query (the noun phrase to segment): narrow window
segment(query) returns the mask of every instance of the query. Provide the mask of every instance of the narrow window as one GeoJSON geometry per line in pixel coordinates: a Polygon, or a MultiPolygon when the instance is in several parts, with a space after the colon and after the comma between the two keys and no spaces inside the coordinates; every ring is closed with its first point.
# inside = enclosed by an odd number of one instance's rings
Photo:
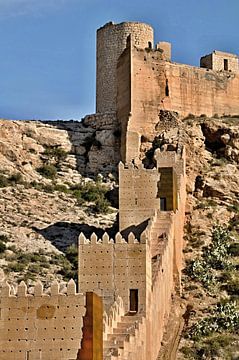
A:
{"type": "Polygon", "coordinates": [[[164,197],[160,197],[160,210],[162,211],[166,211],[167,210],[166,205],[166,198],[164,197]]]}
{"type": "Polygon", "coordinates": [[[227,71],[228,71],[228,59],[224,59],[224,70],[227,71]]]}
{"type": "Polygon", "coordinates": [[[148,42],[148,48],[151,49],[152,49],[152,43],[150,42],[148,42]]]}
{"type": "Polygon", "coordinates": [[[130,289],[130,312],[136,312],[137,314],[138,310],[138,289],[130,289]]]}
{"type": "Polygon", "coordinates": [[[165,96],[169,97],[167,96],[169,96],[169,92],[168,79],[166,79],[165,93],[165,96]]]}

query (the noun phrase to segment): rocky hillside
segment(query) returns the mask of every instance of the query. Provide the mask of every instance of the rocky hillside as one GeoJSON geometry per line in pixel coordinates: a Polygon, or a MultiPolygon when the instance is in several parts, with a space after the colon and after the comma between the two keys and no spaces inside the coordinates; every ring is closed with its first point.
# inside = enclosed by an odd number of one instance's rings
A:
{"type": "Polygon", "coordinates": [[[142,157],[149,167],[152,160],[152,150],[158,147],[169,150],[175,150],[182,145],[186,146],[187,160],[187,200],[185,234],[185,267],[183,277],[183,284],[181,306],[185,307],[183,332],[179,341],[179,350],[176,359],[216,359],[220,360],[239,359],[239,314],[238,310],[239,300],[238,296],[239,292],[238,270],[239,266],[239,127],[239,117],[208,118],[204,117],[196,118],[190,116],[186,119],[177,121],[174,126],[163,131],[154,139],[153,144],[146,141],[142,144],[142,157]]]}
{"type": "Polygon", "coordinates": [[[106,198],[106,194],[114,187],[114,176],[109,170],[115,171],[115,167],[104,159],[108,168],[108,175],[100,175],[94,179],[85,178],[81,175],[88,166],[90,174],[97,173],[98,168],[94,168],[93,162],[86,161],[88,157],[100,152],[105,152],[109,142],[103,138],[109,139],[112,130],[97,131],[78,123],[67,122],[58,124],[47,124],[39,122],[10,121],[0,120],[0,204],[1,214],[0,237],[0,254],[1,278],[5,277],[16,283],[22,279],[26,280],[31,284],[39,277],[47,283],[56,277],[66,279],[72,276],[76,278],[77,248],[69,245],[76,245],[79,232],[84,231],[87,235],[94,231],[98,232],[100,228],[111,228],[115,220],[116,212],[106,198]],[[107,143],[99,150],[96,143],[96,137],[107,143]],[[95,143],[89,143],[93,133],[95,143]],[[66,251],[66,258],[61,250],[66,251]]]}

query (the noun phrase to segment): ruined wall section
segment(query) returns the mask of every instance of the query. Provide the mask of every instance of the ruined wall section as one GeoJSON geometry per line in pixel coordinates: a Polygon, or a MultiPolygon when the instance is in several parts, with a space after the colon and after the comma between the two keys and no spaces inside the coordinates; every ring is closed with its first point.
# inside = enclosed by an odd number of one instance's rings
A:
{"type": "Polygon", "coordinates": [[[79,238],[79,286],[82,291],[86,292],[90,290],[102,296],[106,312],[108,312],[115,300],[119,295],[122,299],[126,313],[129,309],[129,289],[138,289],[139,293],[139,313],[144,313],[146,310],[145,298],[146,288],[146,268],[147,246],[142,238],[139,242],[133,234],[129,234],[127,242],[122,237],[119,232],[114,239],[110,239],[106,232],[100,240],[94,233],[91,237],[90,240],[86,239],[82,233],[79,238]]]}
{"type": "Polygon", "coordinates": [[[85,295],[76,293],[76,285],[74,281],[70,281],[67,286],[67,290],[64,294],[59,292],[59,284],[56,282],[52,284],[50,295],[43,293],[43,288],[41,282],[35,286],[33,295],[27,294],[27,289],[26,285],[23,281],[18,287],[16,295],[12,295],[10,286],[6,283],[2,288],[0,296],[0,360],[23,360],[27,359],[32,360],[40,359],[45,360],[61,360],[77,359],[77,353],[80,347],[82,335],[83,317],[85,314],[85,295]]]}
{"type": "Polygon", "coordinates": [[[200,66],[206,68],[211,69],[215,71],[223,71],[223,70],[236,73],[239,72],[239,66],[238,57],[237,55],[224,52],[220,51],[212,51],[214,52],[210,54],[205,56],[200,59],[200,66]]]}
{"type": "Polygon", "coordinates": [[[153,29],[149,25],[137,22],[125,22],[118,24],[109,23],[97,30],[97,69],[96,92],[96,112],[102,113],[110,111],[116,111],[117,80],[116,71],[118,59],[126,47],[128,35],[131,35],[132,43],[139,48],[148,48],[150,44],[153,46],[153,29]]]}

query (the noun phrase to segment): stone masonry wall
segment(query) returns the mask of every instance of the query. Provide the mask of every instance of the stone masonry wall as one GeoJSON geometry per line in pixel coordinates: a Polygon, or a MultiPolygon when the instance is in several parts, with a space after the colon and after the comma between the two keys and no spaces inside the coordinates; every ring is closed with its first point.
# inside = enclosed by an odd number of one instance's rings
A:
{"type": "MultiPolygon", "coordinates": [[[[181,117],[185,117],[190,113],[197,115],[206,114],[207,116],[228,114],[239,114],[239,74],[227,71],[217,71],[164,61],[160,52],[156,50],[147,51],[133,47],[131,52],[126,52],[121,56],[131,56],[131,107],[131,114],[128,120],[127,131],[137,133],[153,140],[155,136],[159,118],[160,110],[166,110],[178,112],[181,117]]],[[[118,93],[123,85],[119,83],[118,93]]],[[[135,154],[139,153],[139,149],[135,149],[135,154]]],[[[119,116],[119,121],[121,124],[121,119],[119,116]]],[[[120,101],[118,106],[121,106],[120,101]]]]}
{"type": "Polygon", "coordinates": [[[120,162],[119,169],[119,223],[120,231],[124,230],[132,226],[136,226],[151,218],[155,214],[155,209],[159,208],[159,199],[157,199],[159,175],[156,169],[151,169],[153,170],[143,168],[142,164],[137,166],[131,163],[125,166],[120,162]]]}
{"type": "Polygon", "coordinates": [[[153,29],[149,25],[137,22],[124,22],[117,25],[111,22],[97,30],[97,68],[96,101],[96,112],[102,113],[110,111],[116,111],[117,80],[116,75],[117,62],[119,57],[126,47],[127,39],[129,35],[131,35],[131,39],[134,45],[140,48],[148,48],[150,42],[153,47],[153,29]]]}
{"type": "Polygon", "coordinates": [[[146,266],[146,250],[147,246],[142,238],[139,242],[131,232],[128,237],[128,243],[123,239],[120,233],[117,234],[114,240],[109,238],[108,234],[104,233],[102,239],[98,239],[96,235],[92,234],[90,240],[86,239],[82,233],[79,238],[79,286],[82,291],[86,292],[90,290],[102,295],[106,313],[119,295],[122,299],[124,304],[125,312],[129,311],[129,289],[139,289],[139,313],[145,312],[145,308],[146,266]]]}
{"type": "Polygon", "coordinates": [[[200,66],[203,67],[214,70],[215,71],[221,71],[225,70],[227,71],[236,73],[239,72],[239,67],[238,56],[233,54],[223,52],[219,51],[213,51],[213,53],[205,56],[201,58],[200,62],[200,66]],[[227,69],[225,69],[225,65],[224,61],[228,62],[227,63],[227,69]]]}
{"type": "Polygon", "coordinates": [[[59,292],[59,284],[56,282],[52,284],[50,295],[43,293],[43,288],[41,282],[35,286],[33,295],[27,294],[27,287],[23,281],[18,287],[16,295],[12,295],[10,286],[6,283],[1,290],[0,299],[0,360],[50,360],[68,360],[77,358],[77,353],[80,347],[82,335],[83,317],[85,314],[85,295],[76,293],[76,285],[74,281],[70,281],[67,286],[67,290],[64,294],[59,292]]]}

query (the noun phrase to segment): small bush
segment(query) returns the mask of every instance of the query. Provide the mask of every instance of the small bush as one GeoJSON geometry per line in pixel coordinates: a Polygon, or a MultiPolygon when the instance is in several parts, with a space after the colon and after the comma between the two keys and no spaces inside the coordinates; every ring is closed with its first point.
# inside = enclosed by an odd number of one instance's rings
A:
{"type": "Polygon", "coordinates": [[[56,167],[53,165],[44,165],[36,169],[38,173],[45,177],[49,179],[54,179],[56,177],[57,171],[56,167]]]}
{"type": "Polygon", "coordinates": [[[46,148],[43,154],[49,157],[50,158],[54,158],[57,162],[64,161],[66,158],[68,153],[63,149],[60,147],[46,147],[46,148]]]}
{"type": "Polygon", "coordinates": [[[0,188],[6,187],[10,185],[9,184],[8,178],[1,174],[0,175],[0,188]]]}
{"type": "Polygon", "coordinates": [[[98,213],[108,214],[107,213],[109,212],[109,208],[110,204],[108,200],[104,198],[100,197],[95,201],[94,211],[98,213]]]}
{"type": "Polygon", "coordinates": [[[230,255],[235,256],[239,256],[239,243],[234,243],[230,245],[228,250],[230,255]]]}
{"type": "Polygon", "coordinates": [[[19,184],[23,183],[23,179],[21,173],[17,172],[19,173],[16,173],[12,174],[9,178],[10,183],[14,183],[16,184],[20,183],[19,184]]]}
{"type": "Polygon", "coordinates": [[[5,243],[9,241],[9,239],[7,235],[2,234],[1,236],[0,234],[0,241],[5,242],[5,243]]]}
{"type": "Polygon", "coordinates": [[[6,250],[6,246],[4,242],[2,241],[0,241],[0,254],[4,252],[6,250]]]}

